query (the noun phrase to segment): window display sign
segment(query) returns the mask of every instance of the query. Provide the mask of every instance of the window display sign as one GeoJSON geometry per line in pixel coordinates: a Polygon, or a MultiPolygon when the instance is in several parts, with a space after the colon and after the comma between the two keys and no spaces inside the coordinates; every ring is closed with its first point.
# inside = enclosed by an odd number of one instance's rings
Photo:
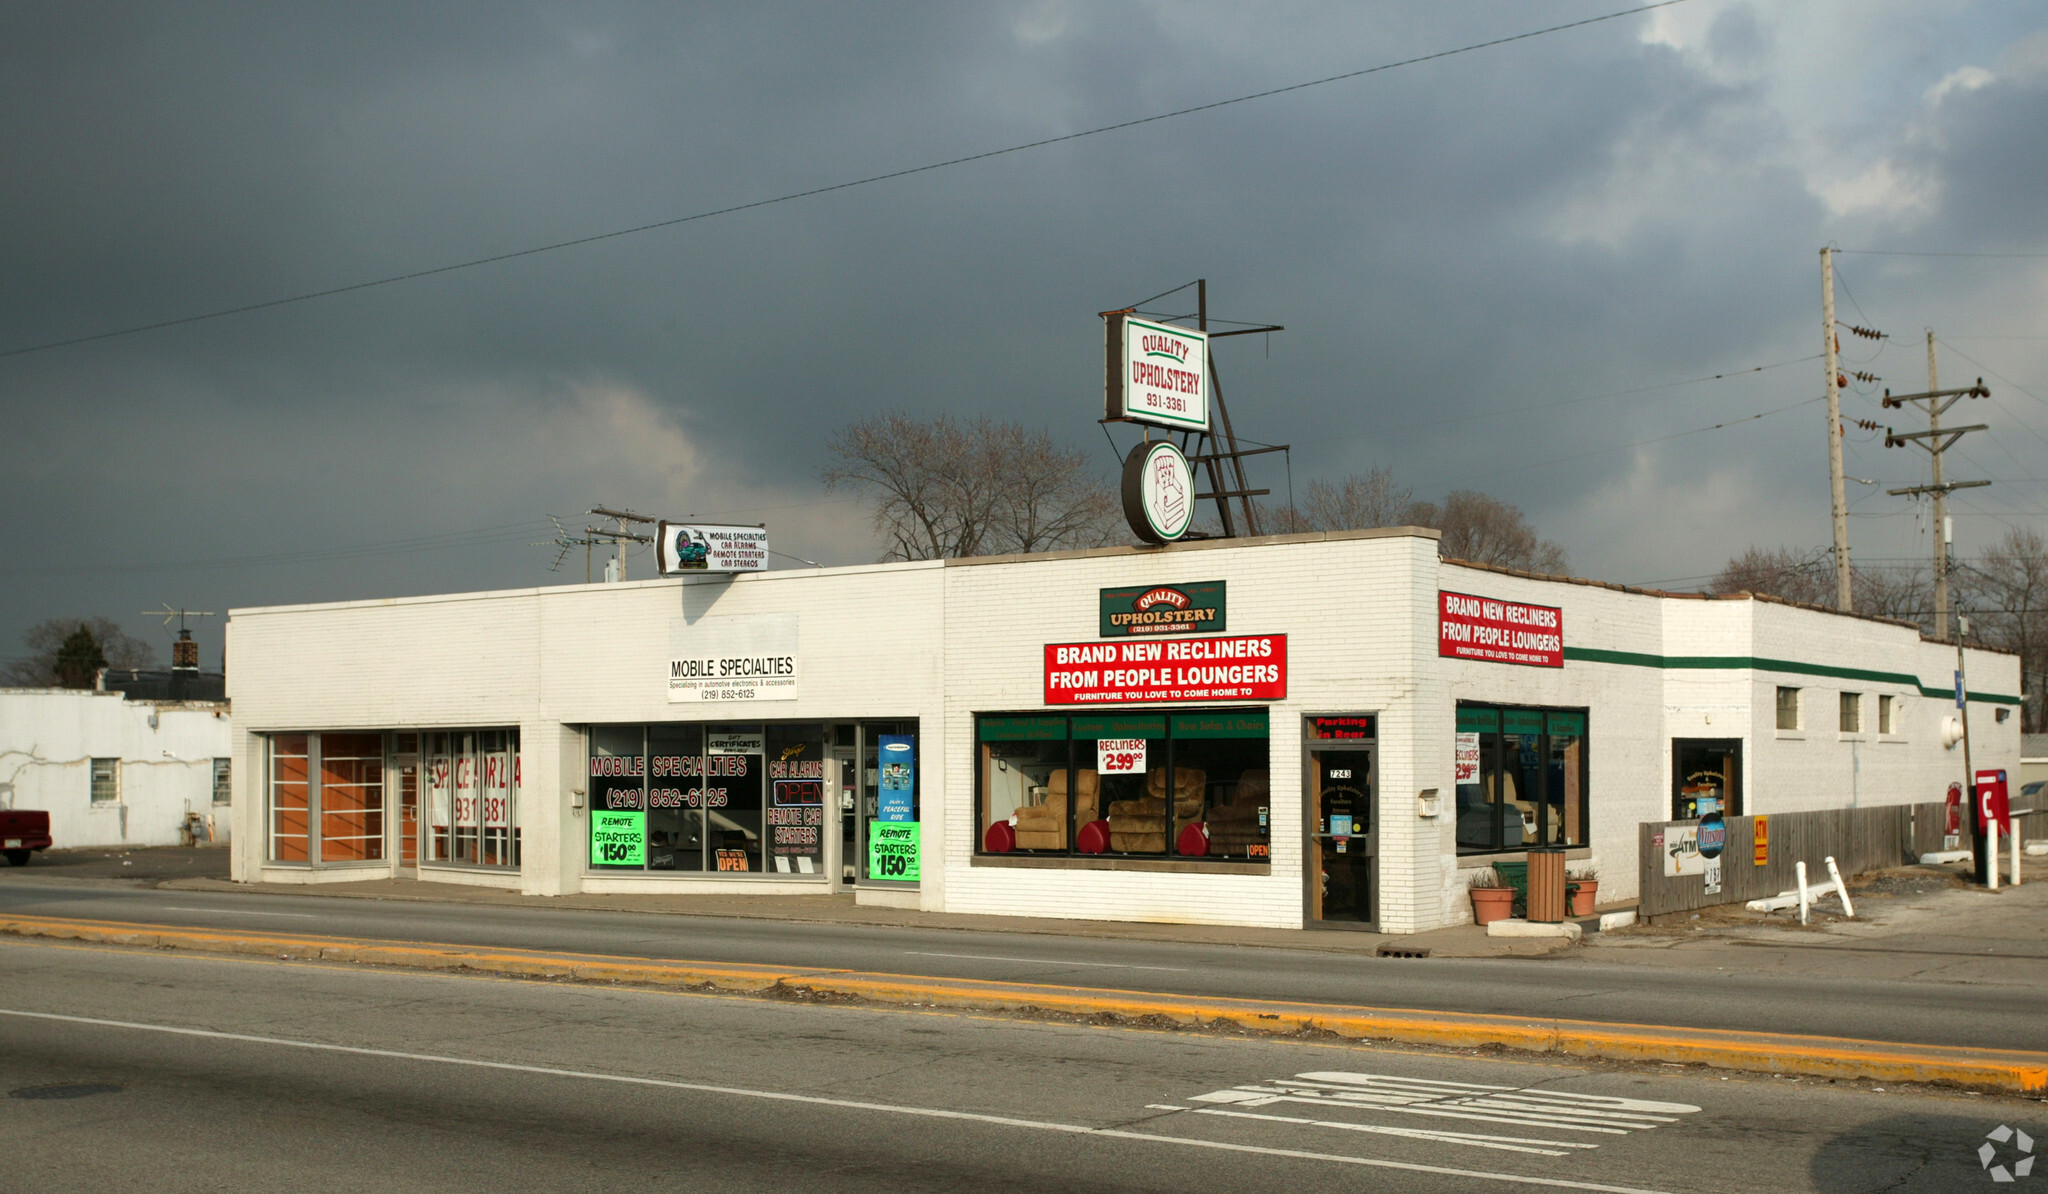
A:
{"type": "Polygon", "coordinates": [[[1309,718],[1309,729],[1312,737],[1319,740],[1372,740],[1375,736],[1374,716],[1370,715],[1349,716],[1319,716],[1309,718]]]}
{"type": "Polygon", "coordinates": [[[1044,647],[1044,700],[1050,705],[1189,700],[1278,700],[1286,698],[1286,635],[1256,635],[1178,640],[1049,644],[1044,647]]]}
{"type": "Polygon", "coordinates": [[[1475,784],[1479,782],[1481,735],[1477,732],[1460,732],[1456,735],[1454,772],[1454,782],[1461,784],[1475,784]]]}
{"type": "Polygon", "coordinates": [[[1207,403],[1207,333],[1142,320],[1120,312],[1107,315],[1108,384],[1106,394],[1106,420],[1148,423],[1207,432],[1210,424],[1207,403]]]}
{"type": "Polygon", "coordinates": [[[595,865],[626,866],[643,866],[645,861],[645,811],[610,811],[593,809],[591,815],[591,847],[590,862],[595,865]]]}
{"type": "Polygon", "coordinates": [[[878,801],[877,816],[881,822],[905,823],[914,821],[915,761],[915,736],[903,735],[878,735],[878,801]]]}
{"type": "Polygon", "coordinates": [[[1147,740],[1143,738],[1102,738],[1097,740],[1097,770],[1100,775],[1139,775],[1147,772],[1147,740]]]}
{"type": "Polygon", "coordinates": [[[1563,667],[1562,613],[1558,607],[1544,607],[1440,590],[1439,656],[1493,662],[1557,668],[1563,667]]]}
{"type": "Polygon", "coordinates": [[[656,540],[657,569],[663,575],[686,575],[692,573],[729,573],[763,571],[768,568],[768,535],[763,527],[749,526],[690,524],[661,521],[658,525],[656,540]]]}
{"type": "Polygon", "coordinates": [[[798,698],[798,630],[796,614],[739,618],[704,618],[692,623],[685,619],[671,620],[671,651],[667,683],[670,702],[752,702],[798,698]]]}
{"type": "Polygon", "coordinates": [[[1107,637],[1170,635],[1222,632],[1225,628],[1225,581],[1100,589],[1100,636],[1107,637]]]}
{"type": "Polygon", "coordinates": [[[921,825],[916,822],[893,822],[871,821],[868,828],[868,874],[870,878],[918,882],[921,878],[921,825]]]}

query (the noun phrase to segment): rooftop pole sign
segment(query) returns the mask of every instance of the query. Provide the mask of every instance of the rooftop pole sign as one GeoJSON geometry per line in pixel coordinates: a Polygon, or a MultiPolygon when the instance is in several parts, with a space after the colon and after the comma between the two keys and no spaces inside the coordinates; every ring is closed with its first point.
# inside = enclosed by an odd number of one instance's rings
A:
{"type": "Polygon", "coordinates": [[[658,572],[663,575],[685,575],[698,572],[725,573],[764,571],[768,568],[768,533],[762,526],[686,524],[660,521],[655,539],[658,572]]]}
{"type": "Polygon", "coordinates": [[[1105,314],[1107,358],[1106,421],[1129,421],[1202,432],[1210,430],[1206,333],[1143,320],[1122,311],[1105,314]]]}

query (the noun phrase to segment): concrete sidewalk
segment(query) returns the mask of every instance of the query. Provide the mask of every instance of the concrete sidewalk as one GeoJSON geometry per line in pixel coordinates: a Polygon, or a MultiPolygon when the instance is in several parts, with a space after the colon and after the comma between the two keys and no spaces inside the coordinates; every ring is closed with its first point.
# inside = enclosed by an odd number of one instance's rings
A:
{"type": "Polygon", "coordinates": [[[1844,981],[1958,982],[2025,986],[2048,990],[2048,867],[2042,867],[2039,880],[1993,891],[1965,882],[1960,867],[1908,867],[1856,877],[1849,883],[1855,918],[1844,917],[1839,902],[1831,897],[1817,904],[1810,925],[1799,926],[1796,913],[1752,913],[1739,904],[1714,907],[1658,925],[1639,925],[1598,935],[1576,956],[1606,964],[1754,973],[1802,974],[1844,981]]]}
{"type": "Polygon", "coordinates": [[[399,879],[382,879],[313,885],[236,883],[221,879],[175,878],[156,885],[169,890],[301,896],[317,896],[574,911],[579,910],[925,929],[944,929],[1304,950],[1343,954],[1377,954],[1383,946],[1404,951],[1427,950],[1435,958],[1534,957],[1567,951],[1572,943],[1559,939],[1490,939],[1482,929],[1469,925],[1401,936],[1342,930],[1319,931],[947,913],[858,905],[852,894],[803,896],[726,894],[528,896],[500,889],[399,879]]]}

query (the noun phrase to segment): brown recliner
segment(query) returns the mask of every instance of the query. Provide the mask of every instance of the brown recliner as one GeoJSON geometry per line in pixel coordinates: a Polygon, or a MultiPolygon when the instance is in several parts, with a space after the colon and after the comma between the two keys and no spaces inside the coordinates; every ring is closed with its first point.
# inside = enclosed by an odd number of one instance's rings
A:
{"type": "Polygon", "coordinates": [[[1062,768],[1051,775],[1045,799],[1041,803],[1019,807],[1015,813],[1015,843],[1017,849],[1065,849],[1067,844],[1068,806],[1072,804],[1075,811],[1074,823],[1080,825],[1098,819],[1100,780],[1098,772],[1090,768],[1074,772],[1073,793],[1069,791],[1069,772],[1062,768]]]}

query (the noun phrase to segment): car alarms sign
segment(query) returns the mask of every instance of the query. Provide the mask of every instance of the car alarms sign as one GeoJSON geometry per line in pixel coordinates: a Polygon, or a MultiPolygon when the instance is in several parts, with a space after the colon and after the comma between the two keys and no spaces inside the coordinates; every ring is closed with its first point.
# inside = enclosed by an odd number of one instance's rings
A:
{"type": "Polygon", "coordinates": [[[1439,656],[1502,663],[1561,668],[1563,664],[1562,610],[1442,590],[1440,600],[1439,656]]]}
{"type": "Polygon", "coordinates": [[[1157,641],[1103,642],[1045,645],[1044,650],[1044,692],[1047,705],[1060,705],[1157,701],[1278,700],[1286,698],[1286,635],[1256,635],[1157,641]]]}

